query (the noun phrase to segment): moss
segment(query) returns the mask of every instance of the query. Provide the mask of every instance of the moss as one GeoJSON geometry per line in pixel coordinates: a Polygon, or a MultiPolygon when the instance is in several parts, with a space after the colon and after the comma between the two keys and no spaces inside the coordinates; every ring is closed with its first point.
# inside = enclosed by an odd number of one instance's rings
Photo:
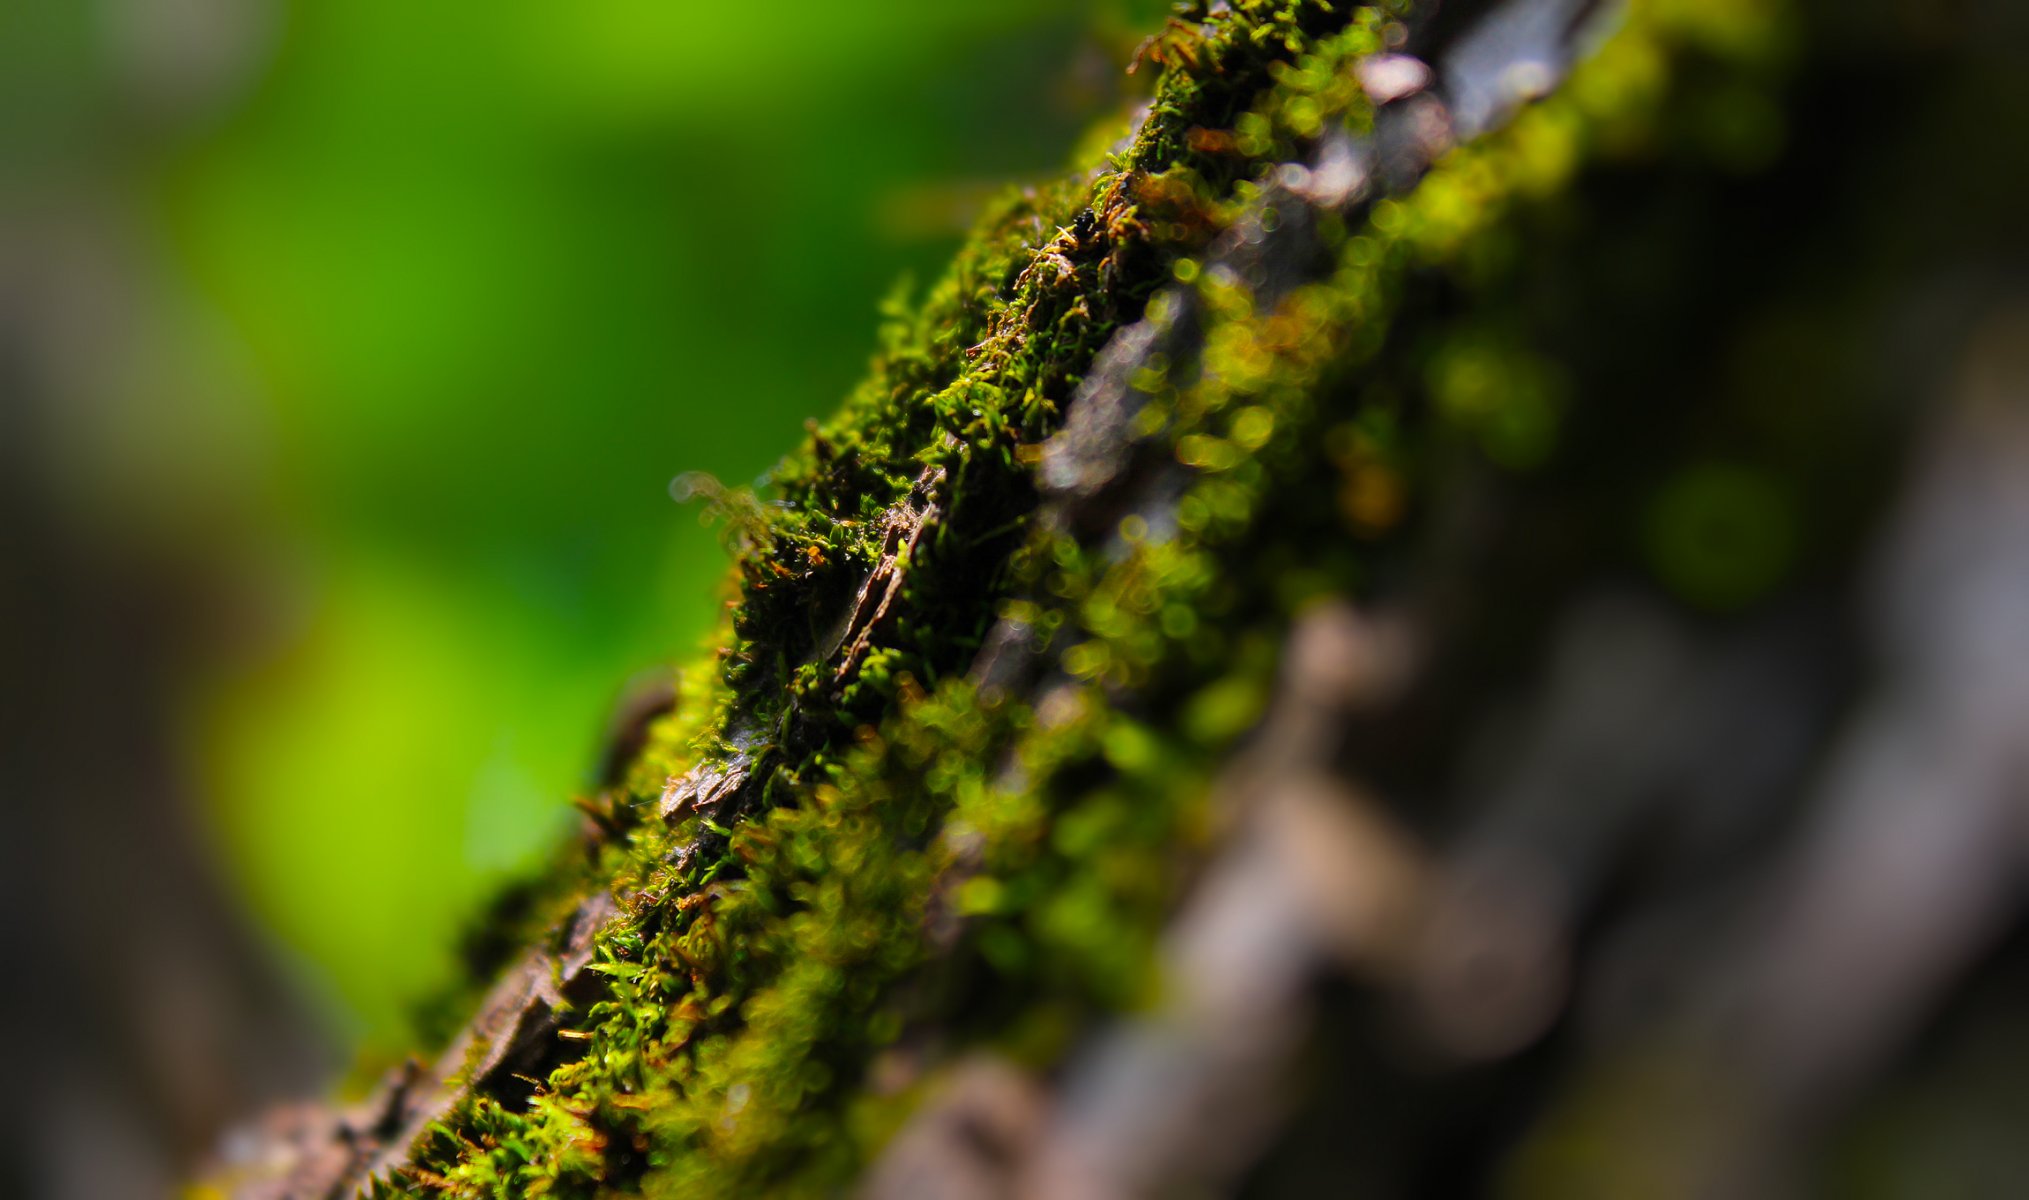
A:
{"type": "Polygon", "coordinates": [[[1556,455],[1566,388],[1521,314],[1499,302],[1523,220],[1553,220],[1560,196],[1586,164],[1684,152],[1743,164],[1767,130],[1714,141],[1713,103],[1755,111],[1784,37],[1761,5],[1636,4],[1619,33],[1558,92],[1482,142],[1450,152],[1414,190],[1318,230],[1324,261],[1315,279],[1271,300],[1205,264],[1204,249],[1263,189],[1271,171],[1333,129],[1366,132],[1373,116],[1348,67],[1394,38],[1399,11],[1245,1],[1173,28],[1144,53],[1166,72],[1133,139],[1064,182],[1007,196],[921,301],[889,303],[868,380],[775,471],[767,501],[717,491],[738,560],[719,658],[685,673],[685,699],[633,773],[611,836],[560,870],[528,911],[555,915],[560,898],[606,886],[626,908],[596,943],[603,994],[569,1016],[574,1058],[557,1066],[524,1106],[471,1094],[417,1146],[401,1187],[445,1196],[828,1193],[847,1182],[907,1114],[923,1079],[884,1092],[868,1085],[872,1065],[908,1038],[929,1038],[929,1062],[978,1041],[1043,1066],[1096,1014],[1143,1004],[1155,991],[1154,940],[1207,835],[1206,782],[1261,712],[1283,631],[1319,595],[1367,593],[1421,514],[1424,458],[1461,444],[1506,470],[1532,471],[1556,455]],[[1184,471],[1169,530],[1133,514],[1093,541],[1037,521],[1036,454],[1101,345],[1156,301],[1196,305],[1203,349],[1193,368],[1145,372],[1137,433],[1184,471]],[[1064,681],[1041,701],[979,690],[964,674],[995,619],[1017,619],[1044,641],[1064,681]],[[655,809],[664,782],[702,764],[738,760],[749,772],[739,803],[666,824],[655,809]],[[1433,314],[1418,339],[1390,338],[1391,319],[1411,302],[1433,314]],[[894,587],[887,615],[856,625],[870,582],[894,587]]]}

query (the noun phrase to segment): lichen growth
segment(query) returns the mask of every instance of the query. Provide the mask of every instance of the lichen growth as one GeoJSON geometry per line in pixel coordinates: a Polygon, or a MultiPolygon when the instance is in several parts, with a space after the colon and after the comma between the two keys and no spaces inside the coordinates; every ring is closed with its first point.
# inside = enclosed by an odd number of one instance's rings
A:
{"type": "Polygon", "coordinates": [[[626,910],[597,940],[604,994],[570,1017],[573,1050],[522,1105],[473,1094],[425,1137],[390,1190],[453,1196],[818,1194],[836,1191],[875,1154],[955,1048],[987,1042],[1017,1061],[1047,1067],[1097,1014],[1144,1004],[1162,985],[1153,970],[1155,938],[1207,835],[1207,781],[1263,709],[1278,648],[1293,616],[1321,596],[1367,592],[1424,511],[1419,484],[1437,447],[1465,445],[1506,471],[1530,472],[1555,455],[1569,388],[1520,315],[1497,301],[1531,224],[1553,223],[1573,178],[1593,166],[1688,152],[1725,166],[1753,161],[1767,128],[1712,117],[1713,103],[1764,112],[1785,39],[1778,10],[1754,3],[1639,3],[1561,90],[1479,142],[1452,150],[1413,188],[1319,230],[1327,260],[1314,280],[1264,304],[1244,281],[1205,267],[1205,247],[1259,196],[1272,171],[1334,128],[1366,133],[1374,115],[1349,66],[1387,44],[1404,12],[1293,0],[1244,0],[1173,27],[1147,57],[1166,70],[1133,139],[1061,183],[1008,195],[920,302],[888,304],[869,379],[774,472],[767,503],[739,501],[736,577],[717,659],[685,672],[685,699],[630,777],[616,835],[576,851],[521,908],[524,926],[540,930],[589,887],[609,888],[626,910]],[[1100,541],[1035,521],[1037,453],[1098,349],[1169,287],[1188,289],[1203,329],[1199,362],[1135,381],[1148,400],[1135,431],[1189,471],[1163,530],[1132,514],[1100,541]],[[1031,629],[1065,680],[1044,699],[982,691],[964,674],[993,623],[1005,617],[1031,629]],[[666,782],[705,762],[746,762],[753,803],[665,823],[655,803],[666,782]],[[900,581],[893,610],[840,672],[841,622],[866,582],[885,570],[900,581]],[[896,545],[893,512],[935,507],[914,547],[896,545]],[[1413,339],[1390,336],[1407,305],[1430,315],[1413,339]],[[905,1057],[921,1068],[877,1088],[877,1064],[905,1057]]]}

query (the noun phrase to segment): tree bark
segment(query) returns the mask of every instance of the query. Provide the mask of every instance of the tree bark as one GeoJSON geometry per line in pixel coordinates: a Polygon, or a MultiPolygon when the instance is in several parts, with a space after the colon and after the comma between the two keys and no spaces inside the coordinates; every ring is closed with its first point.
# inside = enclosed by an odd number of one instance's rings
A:
{"type": "Polygon", "coordinates": [[[352,1112],[295,1109],[216,1178],[241,1196],[840,1192],[885,1196],[1421,1193],[1684,1195],[1999,1189],[2024,1164],[2002,1114],[2021,1091],[2020,841],[2029,803],[2029,312],[2024,292],[2022,23],[1999,11],[1513,0],[1376,10],[1243,3],[1187,14],[1143,49],[1165,82],[1106,164],[990,217],[943,287],[888,332],[873,380],[778,471],[775,505],[720,491],[741,588],[720,661],[694,673],[625,784],[588,800],[588,837],[523,904],[525,937],[451,1045],[352,1112]]]}

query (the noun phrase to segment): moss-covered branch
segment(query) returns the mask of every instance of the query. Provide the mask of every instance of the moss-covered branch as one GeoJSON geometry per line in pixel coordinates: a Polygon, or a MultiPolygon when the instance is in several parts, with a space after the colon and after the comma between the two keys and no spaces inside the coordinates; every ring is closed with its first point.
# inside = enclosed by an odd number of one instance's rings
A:
{"type": "MultiPolygon", "coordinates": [[[[511,906],[469,1002],[478,1010],[435,1066],[410,1069],[356,1114],[304,1116],[265,1166],[225,1177],[247,1194],[720,1195],[906,1192],[924,1177],[993,1194],[1106,1194],[1302,1182],[1333,1141],[1311,1124],[1356,1112],[1431,1139],[1443,1121],[1403,1111],[1381,1119],[1329,1079],[1287,1120],[1277,1114],[1303,1038],[1343,1038],[1344,1073],[1491,1121],[1471,1087],[1573,1091],[1548,1109],[1582,1125],[1594,1064],[1559,1041],[1565,968],[1586,921],[1623,910],[1648,919],[1684,893],[1622,901],[1647,828],[1696,875],[1720,849],[1775,843],[1751,817],[1703,842],[1668,832],[1697,812],[1659,798],[1716,744],[1758,745],[1772,766],[1719,787],[1712,808],[1796,785],[1832,728],[1848,580],[1887,500],[1910,411],[1838,398],[1850,320],[1781,325],[1864,272],[1828,262],[1795,211],[1814,185],[1782,171],[1786,119],[1834,127],[1813,104],[1895,37],[1748,1],[1341,6],[1309,0],[1248,0],[1186,12],[1142,50],[1163,78],[1131,129],[1071,178],[1004,198],[927,296],[889,310],[869,379],[781,465],[762,500],[687,479],[725,521],[737,571],[719,657],[685,670],[680,699],[621,784],[588,801],[589,836],[511,906]],[[1313,996],[1321,978],[1412,997],[1425,1051],[1465,1082],[1426,1087],[1375,1056],[1362,1000],[1313,996]],[[1792,397],[1759,374],[1787,353],[1823,356],[1792,397]],[[1775,712],[1798,728],[1780,747],[1735,711],[1775,712]],[[1462,982],[1449,959],[1483,943],[1491,977],[1462,982]]],[[[1384,1191],[1443,1177],[1447,1166],[1408,1144],[1346,1160],[1384,1191]]],[[[1615,1154],[1567,1176],[1555,1137],[1528,1143],[1521,1179],[1611,1178],[1615,1154]]],[[[1479,1131],[1480,1171],[1511,1134],[1479,1131]]]]}

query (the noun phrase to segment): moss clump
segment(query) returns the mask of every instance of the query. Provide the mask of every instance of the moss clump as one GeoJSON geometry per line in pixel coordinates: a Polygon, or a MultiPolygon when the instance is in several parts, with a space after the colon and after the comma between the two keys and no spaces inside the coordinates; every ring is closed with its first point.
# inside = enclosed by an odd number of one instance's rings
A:
{"type": "Polygon", "coordinates": [[[602,993],[569,1014],[570,1050],[524,1101],[472,1090],[414,1147],[393,1186],[441,1196],[828,1193],[847,1183],[909,1111],[927,1069],[960,1045],[990,1041],[1017,1060],[1046,1066],[1094,1015],[1145,1000],[1157,934],[1204,838],[1206,781],[1259,714],[1288,621],[1317,597],[1371,590],[1421,513],[1419,484],[1439,447],[1466,444],[1507,469],[1528,470],[1554,454],[1565,390],[1520,315],[1499,302],[1526,221],[1555,221],[1560,195],[1589,162],[1691,152],[1722,159],[1743,149],[1700,142],[1713,87],[1749,99],[1770,79],[1781,31],[1763,5],[1642,3],[1564,89],[1481,142],[1450,151],[1410,192],[1320,220],[1308,277],[1274,296],[1218,267],[1207,247],[1261,200],[1279,167],[1334,134],[1366,135],[1375,117],[1350,68],[1400,37],[1401,8],[1244,0],[1174,27],[1148,54],[1167,67],[1148,114],[1125,146],[1063,183],[1007,197],[920,303],[890,305],[869,380],[776,471],[768,504],[721,498],[737,518],[737,590],[719,660],[686,674],[691,694],[635,771],[613,835],[557,877],[546,912],[588,888],[609,888],[623,908],[594,944],[602,993]],[[1178,320],[1186,306],[1199,333],[1193,361],[1148,365],[1136,380],[1138,445],[1179,482],[1160,513],[1129,512],[1096,534],[1036,520],[1039,451],[1100,348],[1128,322],[1178,320]],[[982,686],[965,672],[999,620],[1027,629],[1056,682],[1035,696],[982,686]],[[716,769],[740,781],[708,804],[664,784],[716,769]],[[1420,342],[1390,339],[1391,320],[1408,305],[1433,315],[1420,342]]]}

